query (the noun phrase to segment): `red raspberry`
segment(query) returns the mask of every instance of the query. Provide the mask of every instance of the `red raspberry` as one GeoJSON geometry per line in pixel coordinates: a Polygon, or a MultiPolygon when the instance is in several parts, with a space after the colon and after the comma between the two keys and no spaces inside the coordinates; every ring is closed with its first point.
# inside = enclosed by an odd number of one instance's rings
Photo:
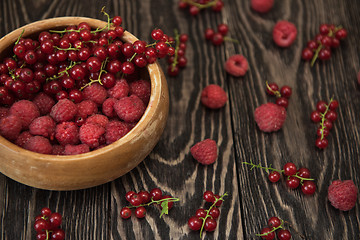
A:
{"type": "Polygon", "coordinates": [[[25,143],[24,148],[31,151],[44,154],[51,154],[52,152],[52,146],[47,138],[40,136],[33,136],[25,143]]]}
{"type": "Polygon", "coordinates": [[[358,188],[357,188],[352,180],[346,180],[344,181],[336,180],[331,183],[331,184],[328,189],[328,198],[332,205],[333,206],[338,209],[343,211],[347,211],[351,209],[355,206],[357,199],[358,188]]]}
{"type": "Polygon", "coordinates": [[[131,128],[126,123],[119,121],[115,120],[110,122],[106,125],[106,132],[105,134],[106,144],[110,144],[116,141],[125,135],[129,132],[131,128]]]}
{"type": "Polygon", "coordinates": [[[18,116],[21,120],[23,129],[28,129],[29,126],[32,121],[36,118],[40,116],[40,113],[38,107],[32,102],[28,100],[21,100],[17,102],[16,102],[11,106],[9,110],[9,114],[12,115],[18,116]]]}
{"type": "Polygon", "coordinates": [[[96,114],[94,115],[93,115],[88,118],[87,118],[85,123],[91,123],[96,124],[104,128],[105,128],[109,121],[109,119],[104,115],[100,114],[96,114]]]}
{"type": "Polygon", "coordinates": [[[63,155],[64,149],[65,149],[64,146],[60,145],[56,145],[58,144],[52,146],[52,155],[63,155]]]}
{"type": "Polygon", "coordinates": [[[107,90],[109,96],[113,98],[119,99],[125,97],[129,95],[130,88],[128,82],[127,83],[126,79],[118,79],[113,87],[107,90]]]}
{"type": "Polygon", "coordinates": [[[139,120],[141,118],[145,111],[145,106],[141,99],[138,96],[134,95],[130,95],[132,96],[122,98],[117,101],[114,105],[114,109],[120,119],[125,121],[126,122],[135,122],[139,120]]]}
{"type": "Polygon", "coordinates": [[[93,148],[98,147],[101,143],[102,139],[101,139],[103,134],[105,133],[105,129],[102,127],[96,124],[92,123],[85,123],[80,127],[79,134],[80,139],[82,143],[86,144],[90,147],[93,148]]]}
{"type": "Polygon", "coordinates": [[[277,22],[273,29],[273,39],[276,44],[277,45],[281,47],[289,47],[295,40],[297,36],[297,30],[296,26],[292,23],[284,20],[277,22]]]}
{"type": "Polygon", "coordinates": [[[55,133],[55,137],[60,144],[64,146],[65,145],[70,144],[74,145],[78,143],[79,141],[79,130],[77,125],[73,122],[62,122],[56,126],[55,133]]]}
{"type": "Polygon", "coordinates": [[[225,91],[218,85],[212,84],[210,84],[202,90],[201,96],[201,100],[202,104],[209,108],[213,109],[217,109],[222,107],[226,104],[227,100],[227,96],[225,91]]]}
{"type": "Polygon", "coordinates": [[[207,165],[211,164],[215,162],[217,158],[217,145],[215,141],[211,139],[206,139],[202,141],[195,144],[190,150],[193,157],[195,159],[202,164],[207,165]]]}
{"type": "Polygon", "coordinates": [[[85,144],[73,145],[67,144],[69,145],[65,145],[65,148],[63,154],[66,155],[73,155],[85,153],[89,152],[90,150],[89,146],[85,144]]]}
{"type": "Polygon", "coordinates": [[[84,99],[86,100],[88,99],[93,101],[97,104],[100,105],[104,102],[107,97],[107,92],[105,88],[98,83],[94,83],[89,86],[88,86],[82,91],[84,99]]]}
{"type": "Polygon", "coordinates": [[[16,140],[20,134],[22,127],[22,122],[20,118],[14,115],[10,115],[0,119],[0,135],[9,140],[12,141],[16,140]]]}
{"type": "Polygon", "coordinates": [[[140,79],[130,83],[130,95],[133,94],[137,95],[144,103],[146,106],[148,103],[150,98],[151,92],[151,85],[150,81],[140,79]]]}
{"type": "Polygon", "coordinates": [[[29,127],[29,132],[33,135],[39,135],[48,138],[53,138],[55,131],[56,124],[54,120],[49,116],[42,116],[33,120],[29,127]]]}
{"type": "Polygon", "coordinates": [[[102,110],[103,114],[110,118],[112,118],[116,116],[117,116],[115,110],[114,112],[114,107],[113,107],[115,103],[118,100],[115,98],[108,98],[103,102],[102,106],[102,110]]]}
{"type": "Polygon", "coordinates": [[[237,54],[232,56],[225,62],[225,70],[230,74],[236,77],[244,76],[246,73],[248,69],[248,64],[247,60],[243,55],[237,54]]]}
{"type": "Polygon", "coordinates": [[[34,102],[36,106],[37,106],[39,110],[41,115],[45,115],[50,113],[51,109],[55,104],[55,100],[46,94],[42,92],[41,92],[37,94],[33,100],[33,104],[34,102]]]}
{"type": "Polygon", "coordinates": [[[274,0],[251,0],[251,8],[257,12],[261,13],[265,13],[269,11],[270,11],[274,4],[274,0]]]}
{"type": "Polygon", "coordinates": [[[87,117],[97,113],[98,111],[97,104],[91,100],[84,100],[77,104],[77,110],[78,108],[77,115],[78,116],[79,116],[85,119],[87,117]]]}
{"type": "Polygon", "coordinates": [[[63,122],[67,121],[72,120],[77,113],[77,106],[73,102],[68,99],[61,99],[53,106],[51,110],[50,115],[56,122],[63,122]]]}
{"type": "Polygon", "coordinates": [[[266,103],[256,108],[254,115],[256,122],[261,131],[268,132],[278,131],[282,126],[285,121],[286,117],[286,112],[285,108],[277,105],[273,103],[266,103]]]}
{"type": "Polygon", "coordinates": [[[9,109],[5,107],[0,107],[0,119],[8,115],[9,109]]]}
{"type": "Polygon", "coordinates": [[[34,136],[28,131],[23,131],[18,137],[15,142],[15,144],[21,147],[24,147],[25,143],[32,137],[34,136]]]}

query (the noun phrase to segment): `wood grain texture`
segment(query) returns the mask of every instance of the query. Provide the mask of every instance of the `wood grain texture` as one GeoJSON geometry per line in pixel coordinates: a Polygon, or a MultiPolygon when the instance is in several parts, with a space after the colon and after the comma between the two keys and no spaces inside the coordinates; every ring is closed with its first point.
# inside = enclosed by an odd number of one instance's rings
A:
{"type": "MultiPolygon", "coordinates": [[[[2,36],[14,29],[32,21],[59,16],[82,16],[103,19],[100,10],[103,5],[111,15],[122,15],[125,28],[141,39],[148,40],[152,28],[157,27],[172,35],[174,28],[189,35],[186,53],[188,64],[176,79],[168,77],[170,97],[170,110],[167,126],[159,142],[152,152],[141,164],[128,174],[108,184],[89,189],[67,192],[47,191],[30,188],[0,174],[0,240],[34,239],[33,220],[43,206],[47,206],[63,214],[66,239],[199,239],[199,233],[188,230],[187,220],[199,208],[205,206],[201,195],[206,189],[221,194],[228,191],[229,195],[221,207],[221,213],[217,229],[212,233],[207,233],[203,239],[260,239],[253,236],[263,228],[271,216],[278,216],[292,223],[293,227],[309,239],[360,239],[360,210],[359,199],[355,208],[347,212],[341,212],[332,207],[327,199],[327,188],[333,179],[351,179],[360,187],[359,134],[360,91],[355,77],[360,68],[360,3],[355,0],[326,0],[310,1],[292,0],[276,1],[273,10],[266,14],[258,14],[250,9],[250,1],[227,0],[221,13],[205,11],[195,18],[177,8],[177,1],[123,0],[99,1],[95,0],[63,1],[30,0],[2,0],[0,4],[0,32],[2,36]],[[274,99],[267,96],[264,90],[266,81],[292,86],[293,91],[287,113],[287,119],[282,129],[278,133],[265,134],[258,129],[253,118],[253,112],[256,107],[274,99]],[[159,186],[165,193],[181,198],[170,211],[169,215],[159,219],[160,209],[149,208],[145,219],[122,220],[119,215],[121,207],[127,205],[124,194],[128,191],[150,190],[159,186]],[[301,60],[301,51],[307,41],[314,37],[321,23],[332,23],[344,26],[350,34],[327,62],[317,62],[313,68],[301,60]],[[299,189],[290,191],[283,180],[276,184],[270,184],[265,171],[250,168],[241,162],[250,161],[279,168],[289,161],[309,168],[317,183],[317,191],[314,196],[304,196],[299,189]],[[329,147],[322,152],[314,147],[316,126],[308,119],[318,100],[329,100],[332,96],[339,101],[338,118],[329,137],[329,147]],[[189,153],[192,145],[206,138],[212,138],[218,143],[219,157],[216,163],[210,166],[203,166],[196,163],[189,153]],[[200,91],[207,85],[213,83],[221,85],[229,95],[229,102],[224,108],[214,111],[206,109],[200,104],[200,91]],[[283,49],[276,46],[272,40],[272,28],[277,21],[282,19],[292,21],[298,28],[298,37],[291,47],[283,49]],[[229,36],[239,40],[239,44],[228,42],[216,48],[204,40],[203,33],[207,27],[215,28],[220,23],[227,23],[230,28],[229,36]],[[234,53],[242,53],[249,60],[249,72],[242,78],[231,77],[224,72],[223,62],[234,53]]],[[[294,239],[302,239],[291,229],[294,239]]],[[[166,69],[166,61],[160,61],[161,65],[166,69]]]]}

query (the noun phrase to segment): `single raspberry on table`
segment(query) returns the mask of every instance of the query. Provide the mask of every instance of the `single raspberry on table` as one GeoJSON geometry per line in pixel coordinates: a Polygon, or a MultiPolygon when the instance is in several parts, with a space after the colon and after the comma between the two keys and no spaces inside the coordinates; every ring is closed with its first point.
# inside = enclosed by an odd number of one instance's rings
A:
{"type": "Polygon", "coordinates": [[[251,0],[251,8],[257,12],[261,13],[265,13],[271,10],[274,4],[274,0],[251,0]]]}
{"type": "Polygon", "coordinates": [[[103,114],[110,118],[112,118],[118,115],[116,113],[114,110],[114,105],[117,100],[116,98],[110,98],[112,97],[108,98],[103,102],[102,106],[102,110],[103,114]]]}
{"type": "Polygon", "coordinates": [[[197,143],[192,147],[191,147],[190,151],[194,159],[195,159],[202,164],[207,165],[211,164],[215,162],[217,158],[217,145],[215,141],[211,139],[206,139],[202,141],[197,143]]]}
{"type": "Polygon", "coordinates": [[[89,152],[90,150],[89,146],[85,144],[74,145],[66,144],[63,153],[65,155],[73,155],[85,153],[89,152]]]}
{"type": "Polygon", "coordinates": [[[281,47],[289,47],[295,40],[297,36],[297,30],[296,26],[292,23],[285,20],[281,20],[283,21],[278,21],[275,25],[273,29],[273,39],[276,44],[277,45],[281,47]]]}
{"type": "Polygon", "coordinates": [[[130,83],[130,95],[133,94],[137,95],[144,103],[146,106],[148,103],[150,98],[151,92],[151,85],[150,81],[139,79],[140,80],[136,80],[130,83]]]}
{"type": "Polygon", "coordinates": [[[76,104],[68,99],[61,99],[53,106],[51,110],[50,115],[56,122],[62,122],[69,121],[73,119],[77,113],[77,108],[76,104]]]}
{"type": "Polygon", "coordinates": [[[100,114],[96,114],[91,116],[86,119],[85,123],[92,123],[97,124],[102,127],[105,128],[109,121],[109,118],[108,120],[107,116],[100,114]]]}
{"type": "Polygon", "coordinates": [[[104,128],[99,125],[92,123],[84,123],[80,128],[79,133],[79,137],[81,142],[88,145],[89,147],[93,148],[97,147],[102,144],[102,142],[101,144],[102,138],[105,132],[105,128],[104,128]]]}
{"type": "Polygon", "coordinates": [[[12,141],[16,140],[20,134],[22,127],[22,123],[21,119],[17,116],[13,115],[9,115],[0,119],[0,135],[9,140],[12,141]]]}
{"type": "Polygon", "coordinates": [[[130,95],[132,96],[122,98],[117,101],[114,105],[114,109],[120,119],[126,122],[135,122],[139,120],[141,118],[145,111],[145,106],[143,102],[139,97],[135,95],[130,95]]]}
{"type": "Polygon", "coordinates": [[[209,108],[213,109],[217,109],[222,107],[226,104],[227,100],[227,96],[225,91],[218,85],[214,84],[210,84],[203,89],[201,93],[201,100],[202,104],[209,108]]]}
{"type": "Polygon", "coordinates": [[[106,130],[105,134],[106,144],[110,144],[116,141],[128,133],[131,129],[128,124],[125,123],[120,121],[114,120],[112,121],[110,121],[106,126],[106,130]]]}
{"type": "Polygon", "coordinates": [[[37,94],[33,100],[33,104],[34,102],[36,106],[37,106],[39,110],[41,115],[45,115],[50,113],[51,109],[55,104],[55,102],[53,98],[46,94],[42,92],[41,92],[37,94]]]}
{"type": "Polygon", "coordinates": [[[357,188],[352,180],[346,180],[344,181],[336,180],[331,183],[331,184],[328,189],[328,198],[331,204],[336,208],[343,211],[347,211],[351,209],[355,206],[357,200],[358,188],[357,188]]]}
{"type": "Polygon", "coordinates": [[[29,127],[29,132],[33,135],[37,135],[52,139],[54,137],[56,124],[54,120],[49,116],[45,115],[47,116],[41,116],[33,120],[29,127]]]}
{"type": "Polygon", "coordinates": [[[56,125],[55,133],[55,137],[60,144],[61,145],[66,146],[64,145],[70,144],[74,145],[78,143],[79,143],[79,129],[77,125],[73,122],[63,122],[56,125]]]}
{"type": "Polygon", "coordinates": [[[107,90],[107,92],[109,96],[110,97],[118,99],[125,97],[129,95],[130,88],[128,83],[126,79],[117,79],[115,85],[111,88],[107,90]]]}
{"type": "Polygon", "coordinates": [[[77,104],[76,103],[78,111],[77,112],[77,116],[79,116],[85,119],[87,117],[97,113],[98,112],[98,108],[96,103],[94,101],[90,100],[84,100],[77,104]]]}
{"type": "Polygon", "coordinates": [[[40,116],[40,113],[38,107],[32,102],[28,100],[21,100],[16,102],[10,107],[9,112],[10,115],[14,115],[20,118],[22,122],[22,125],[23,129],[28,129],[29,126],[32,121],[36,118],[40,116]]]}
{"type": "Polygon", "coordinates": [[[262,105],[255,109],[254,116],[255,120],[257,124],[260,129],[261,130],[265,132],[271,132],[280,130],[286,118],[286,110],[285,108],[273,103],[267,103],[262,105]]]}
{"type": "Polygon", "coordinates": [[[248,64],[247,60],[243,55],[237,54],[235,55],[233,55],[230,57],[228,59],[225,63],[225,70],[230,74],[236,77],[244,76],[246,73],[248,69],[248,64]]]}
{"type": "Polygon", "coordinates": [[[51,154],[52,152],[52,146],[50,142],[47,138],[40,136],[33,136],[25,143],[24,148],[31,151],[44,154],[51,154]]]}
{"type": "Polygon", "coordinates": [[[100,105],[104,102],[107,97],[107,92],[105,88],[98,83],[94,83],[89,86],[85,87],[82,92],[83,94],[84,99],[86,100],[88,99],[93,101],[97,104],[100,105]]]}
{"type": "Polygon", "coordinates": [[[21,147],[24,147],[25,143],[32,137],[34,136],[28,131],[24,131],[22,132],[21,132],[17,139],[16,138],[15,144],[21,147]]]}

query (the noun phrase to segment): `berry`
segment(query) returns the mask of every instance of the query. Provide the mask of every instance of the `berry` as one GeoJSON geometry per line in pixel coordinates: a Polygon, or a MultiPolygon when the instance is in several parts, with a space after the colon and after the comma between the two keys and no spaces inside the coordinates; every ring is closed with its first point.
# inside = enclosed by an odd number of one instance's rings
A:
{"type": "Polygon", "coordinates": [[[61,145],[56,144],[52,146],[52,155],[63,155],[65,148],[65,147],[61,145]]]}
{"type": "Polygon", "coordinates": [[[14,115],[10,115],[0,119],[0,135],[9,140],[12,141],[16,140],[19,136],[22,128],[22,122],[20,118],[14,115]]]}
{"type": "Polygon", "coordinates": [[[306,178],[310,178],[311,174],[310,176],[310,170],[307,168],[300,168],[299,170],[298,168],[297,174],[299,177],[306,178]]]}
{"type": "Polygon", "coordinates": [[[256,122],[260,130],[266,132],[271,132],[280,130],[285,121],[286,117],[286,112],[285,108],[282,107],[272,103],[267,103],[262,105],[255,109],[254,116],[256,122]]]}
{"type": "Polygon", "coordinates": [[[86,144],[73,145],[67,144],[64,149],[63,154],[64,155],[73,155],[85,153],[89,152],[90,150],[89,146],[86,144]]]}
{"type": "Polygon", "coordinates": [[[248,63],[246,58],[242,55],[237,54],[232,56],[226,61],[225,66],[225,70],[230,74],[236,77],[244,76],[246,73],[248,69],[248,63]]]}
{"type": "Polygon", "coordinates": [[[150,81],[139,79],[140,80],[136,80],[130,83],[130,95],[133,94],[137,95],[144,103],[146,106],[148,103],[150,98],[151,92],[151,85],[150,81]]]}
{"type": "Polygon", "coordinates": [[[291,238],[291,233],[286,229],[280,229],[277,234],[279,240],[290,240],[291,238]]]}
{"type": "MultiPolygon", "coordinates": [[[[25,144],[33,135],[28,132],[30,131],[24,131],[22,132],[21,132],[17,139],[16,138],[15,144],[21,147],[24,147],[25,144]]],[[[0,125],[3,126],[3,124],[0,125]]]]}
{"type": "Polygon", "coordinates": [[[216,46],[220,45],[224,42],[224,38],[222,34],[217,32],[216,34],[215,32],[211,39],[212,44],[216,46]]]}
{"type": "Polygon", "coordinates": [[[287,86],[283,86],[280,90],[280,93],[282,97],[289,98],[291,96],[292,92],[292,91],[291,87],[287,86]]]}
{"type": "Polygon", "coordinates": [[[211,191],[205,191],[203,195],[203,197],[206,202],[210,202],[211,203],[215,202],[215,200],[214,193],[211,191]]]}
{"type": "Polygon", "coordinates": [[[44,154],[51,154],[52,152],[52,146],[48,139],[44,137],[40,136],[33,136],[24,144],[24,148],[31,151],[44,154]]]}
{"type": "Polygon", "coordinates": [[[56,124],[54,120],[50,117],[46,115],[34,119],[30,125],[29,128],[29,132],[33,135],[37,135],[49,138],[53,138],[55,132],[55,128],[56,124]]]}
{"type": "Polygon", "coordinates": [[[139,206],[142,202],[142,200],[140,196],[136,193],[135,193],[130,197],[130,201],[129,201],[132,206],[139,206]]]}
{"type": "MultiPolygon", "coordinates": [[[[170,201],[169,200],[167,204],[168,206],[169,211],[173,206],[174,202],[170,201]]],[[[172,198],[172,196],[168,195],[164,195],[160,198],[163,199],[172,198]]]]}
{"type": "Polygon", "coordinates": [[[287,108],[289,103],[287,98],[283,97],[278,98],[276,99],[276,103],[277,105],[282,107],[287,108]]]}
{"type": "Polygon", "coordinates": [[[206,139],[202,141],[195,144],[195,145],[191,147],[190,151],[193,158],[197,160],[198,162],[202,164],[207,165],[211,164],[215,162],[217,158],[217,145],[215,141],[211,139],[206,139]]]}
{"type": "Polygon", "coordinates": [[[325,138],[321,139],[321,137],[319,138],[317,138],[315,143],[316,147],[320,148],[318,149],[323,149],[327,147],[328,145],[328,140],[325,138]]]}
{"type": "Polygon", "coordinates": [[[204,229],[209,232],[212,231],[214,231],[216,229],[217,225],[217,224],[216,220],[211,218],[207,218],[205,221],[204,229]]]}
{"type": "Polygon", "coordinates": [[[271,182],[274,183],[279,181],[281,176],[279,172],[275,171],[272,171],[269,175],[268,177],[271,182]]]}
{"type": "Polygon", "coordinates": [[[117,81],[116,79],[115,85],[111,88],[107,90],[109,97],[115,98],[118,99],[125,97],[129,95],[130,87],[128,83],[125,79],[118,79],[117,81]]]}
{"type": "Polygon", "coordinates": [[[201,95],[201,101],[203,105],[209,108],[214,109],[218,109],[222,107],[226,104],[227,100],[227,96],[225,91],[219,85],[211,84],[210,84],[202,90],[201,95]]]}
{"type": "Polygon", "coordinates": [[[269,12],[272,8],[274,4],[274,0],[251,0],[251,8],[255,11],[260,13],[264,13],[269,12]]]}
{"type": "Polygon", "coordinates": [[[36,118],[40,116],[40,113],[38,107],[32,102],[28,100],[21,100],[16,102],[10,107],[9,112],[10,115],[14,115],[20,118],[21,120],[23,129],[27,129],[32,121],[36,118]]]}
{"type": "Polygon", "coordinates": [[[303,193],[307,195],[311,195],[315,193],[316,189],[316,186],[314,182],[312,181],[305,180],[302,184],[301,189],[303,193]]]}
{"type": "Polygon", "coordinates": [[[138,218],[144,218],[146,214],[146,210],[145,207],[141,206],[142,207],[137,207],[135,211],[135,216],[138,218]]]}
{"type": "Polygon", "coordinates": [[[201,208],[200,208],[196,210],[195,216],[199,217],[200,218],[205,218],[207,214],[207,211],[205,209],[201,208]]]}
{"type": "Polygon", "coordinates": [[[267,227],[266,227],[262,229],[260,234],[262,235],[261,238],[267,240],[273,240],[275,237],[275,233],[270,231],[272,230],[271,229],[267,227]]]}
{"type": "Polygon", "coordinates": [[[63,240],[65,237],[65,232],[61,229],[57,229],[53,231],[51,235],[51,239],[54,240],[63,240]]]}
{"type": "Polygon", "coordinates": [[[273,39],[276,44],[277,45],[281,47],[289,47],[295,40],[297,36],[297,31],[296,26],[292,23],[284,20],[282,21],[277,22],[273,29],[273,39]]]}
{"type": "Polygon", "coordinates": [[[296,174],[297,170],[296,165],[294,164],[295,163],[289,162],[285,164],[283,168],[284,174],[286,176],[291,176],[296,174]]]}
{"type": "Polygon", "coordinates": [[[55,132],[55,137],[60,144],[64,146],[68,144],[74,145],[78,143],[79,141],[79,130],[77,126],[74,122],[63,122],[56,125],[55,132]]]}
{"type": "Polygon", "coordinates": [[[213,29],[209,28],[208,27],[205,31],[205,39],[210,40],[212,39],[215,33],[215,31],[213,29]]]}
{"type": "Polygon", "coordinates": [[[85,123],[91,123],[96,124],[104,128],[105,128],[108,123],[109,123],[109,119],[104,115],[100,114],[96,114],[91,116],[86,119],[85,123]]]}
{"type": "Polygon", "coordinates": [[[325,118],[330,121],[332,122],[336,120],[337,118],[337,114],[336,112],[332,110],[328,110],[326,114],[325,113],[325,118]]]}
{"type": "Polygon", "coordinates": [[[34,227],[34,228],[37,233],[41,233],[48,229],[49,229],[49,223],[44,219],[41,218],[36,221],[35,220],[34,227]]]}
{"type": "Polygon", "coordinates": [[[316,123],[321,121],[322,115],[321,117],[321,112],[320,112],[316,110],[312,112],[310,117],[312,121],[316,123]]]}
{"type": "Polygon", "coordinates": [[[49,221],[51,225],[52,228],[56,228],[60,226],[62,221],[62,215],[60,213],[54,212],[56,213],[52,213],[49,217],[49,221]]]}
{"type": "Polygon", "coordinates": [[[309,61],[313,58],[314,54],[314,53],[311,49],[307,48],[304,48],[302,51],[301,55],[303,60],[308,61],[309,61]]]}
{"type": "Polygon", "coordinates": [[[132,95],[128,97],[124,97],[115,102],[114,106],[113,106],[115,111],[119,118],[126,122],[135,122],[139,120],[142,116],[145,111],[145,106],[141,99],[137,96],[133,94],[134,95],[132,95]]]}
{"type": "Polygon", "coordinates": [[[143,190],[138,193],[138,194],[142,199],[142,203],[145,204],[149,202],[150,202],[151,198],[151,196],[149,192],[143,190]]]}
{"type": "Polygon", "coordinates": [[[83,118],[87,118],[87,117],[97,113],[98,111],[97,104],[91,100],[84,100],[77,104],[76,103],[77,109],[77,115],[75,116],[79,116],[83,118]]]}
{"type": "Polygon", "coordinates": [[[77,112],[77,106],[73,102],[68,99],[61,99],[53,106],[51,110],[50,115],[56,122],[61,122],[68,121],[73,119],[77,112]]]}
{"type": "Polygon", "coordinates": [[[155,188],[151,190],[150,193],[151,196],[154,201],[157,201],[161,199],[162,197],[162,192],[159,188],[155,188]]]}
{"type": "Polygon", "coordinates": [[[203,223],[203,220],[196,216],[192,216],[188,221],[188,225],[190,229],[195,231],[200,230],[201,227],[203,223]]]}
{"type": "Polygon", "coordinates": [[[220,23],[217,27],[218,32],[224,36],[227,35],[227,34],[229,30],[228,25],[223,23],[221,25],[220,23]]]}
{"type": "Polygon", "coordinates": [[[271,217],[268,221],[268,226],[271,228],[276,228],[280,226],[281,224],[281,220],[277,217],[271,217]]]}
{"type": "Polygon", "coordinates": [[[289,188],[294,189],[296,189],[300,184],[300,179],[296,177],[292,176],[291,176],[286,180],[286,184],[289,188]]]}
{"type": "Polygon", "coordinates": [[[358,189],[352,180],[346,180],[342,181],[340,180],[336,180],[331,183],[331,184],[328,189],[328,198],[332,206],[342,211],[347,211],[352,209],[355,205],[357,201],[357,197],[358,189]]]}
{"type": "Polygon", "coordinates": [[[210,209],[209,214],[213,219],[217,219],[218,218],[220,214],[220,210],[216,207],[212,207],[214,208],[210,209]]]}
{"type": "Polygon", "coordinates": [[[266,92],[271,96],[277,95],[277,94],[279,90],[279,88],[277,84],[275,83],[271,83],[267,84],[266,92]]]}
{"type": "Polygon", "coordinates": [[[102,135],[105,133],[105,129],[99,125],[98,124],[90,123],[86,123],[82,125],[79,130],[79,137],[81,142],[88,145],[90,148],[94,148],[100,146],[100,143],[102,135]]]}
{"type": "Polygon", "coordinates": [[[109,97],[110,98],[108,98],[103,102],[102,107],[102,113],[106,116],[110,118],[112,118],[116,116],[116,112],[114,111],[114,107],[113,107],[115,103],[117,100],[117,99],[109,97]]]}
{"type": "Polygon", "coordinates": [[[334,111],[335,110],[338,108],[339,104],[340,103],[336,100],[332,100],[329,104],[329,109],[334,111]]]}
{"type": "Polygon", "coordinates": [[[106,144],[110,144],[116,141],[121,138],[129,132],[130,130],[129,126],[125,123],[120,121],[114,120],[113,120],[106,125],[105,130],[106,131],[105,134],[106,144]]]}
{"type": "Polygon", "coordinates": [[[107,92],[105,88],[98,83],[94,83],[89,86],[85,87],[83,91],[82,91],[84,99],[87,100],[91,100],[100,105],[104,102],[107,97],[107,92]]]}

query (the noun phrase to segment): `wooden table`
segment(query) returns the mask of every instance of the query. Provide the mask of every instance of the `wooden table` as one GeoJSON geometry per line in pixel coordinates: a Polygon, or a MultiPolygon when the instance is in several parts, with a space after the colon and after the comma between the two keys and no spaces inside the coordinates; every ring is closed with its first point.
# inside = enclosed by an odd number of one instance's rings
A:
{"type": "MultiPolygon", "coordinates": [[[[152,152],[140,165],[124,176],[110,183],[84,190],[59,192],[35,189],[16,182],[0,174],[0,236],[2,240],[34,239],[33,222],[41,208],[47,206],[63,215],[62,229],[66,231],[66,239],[148,239],[199,239],[199,231],[191,231],[186,223],[198,208],[206,206],[202,198],[203,191],[210,190],[218,194],[229,193],[222,206],[218,226],[214,232],[205,234],[203,239],[257,239],[254,234],[259,233],[271,216],[277,216],[291,223],[293,239],[302,239],[294,229],[309,239],[315,240],[326,239],[360,239],[360,211],[359,198],[355,207],[350,211],[342,212],[332,207],[327,198],[327,189],[332,181],[351,179],[360,187],[359,132],[360,90],[357,81],[357,73],[360,69],[360,3],[355,0],[325,0],[309,1],[293,0],[275,1],[274,7],[269,13],[259,14],[250,9],[250,0],[224,0],[225,6],[219,14],[206,9],[194,18],[187,11],[178,9],[177,0],[118,0],[114,1],[80,0],[29,1],[3,0],[0,4],[1,13],[0,32],[2,36],[20,26],[38,20],[61,16],[83,16],[105,19],[99,10],[104,6],[110,16],[119,15],[123,17],[123,26],[141,39],[150,41],[150,33],[153,28],[160,28],[172,36],[174,28],[189,35],[186,52],[188,64],[178,77],[167,77],[171,102],[167,126],[159,142],[152,152]],[[293,91],[287,111],[287,119],[281,130],[270,134],[261,132],[254,121],[254,109],[264,103],[275,100],[265,93],[265,81],[291,86],[293,91]],[[129,191],[149,190],[157,186],[165,192],[180,199],[165,217],[159,218],[160,210],[154,207],[149,208],[145,219],[121,219],[119,214],[122,207],[126,206],[125,193],[129,191]],[[349,35],[333,53],[329,61],[316,63],[313,67],[301,60],[301,52],[307,42],[318,33],[318,26],[323,23],[331,23],[345,27],[349,35]],[[292,190],[286,187],[284,177],[279,183],[271,184],[265,171],[248,167],[242,163],[251,159],[254,163],[281,169],[287,161],[309,168],[316,182],[317,190],[313,196],[305,196],[300,189],[292,190]],[[311,122],[310,115],[319,100],[328,101],[332,96],[339,101],[338,117],[328,138],[329,146],[323,151],[315,147],[317,125],[311,122]],[[190,154],[191,146],[207,137],[217,141],[219,156],[214,164],[206,166],[197,163],[190,154]],[[225,107],[218,110],[207,110],[200,102],[200,92],[206,86],[213,83],[222,86],[228,94],[228,101],[225,107]],[[297,25],[298,33],[295,43],[287,48],[276,47],[272,39],[272,30],[275,22],[285,19],[297,25]],[[221,23],[227,23],[230,29],[228,36],[238,40],[240,44],[228,42],[216,47],[204,40],[204,30],[209,27],[214,28],[221,23]],[[249,62],[249,70],[244,77],[233,77],[224,72],[224,61],[233,54],[243,54],[249,62]]],[[[167,67],[166,60],[160,60],[163,68],[167,67]]]]}

